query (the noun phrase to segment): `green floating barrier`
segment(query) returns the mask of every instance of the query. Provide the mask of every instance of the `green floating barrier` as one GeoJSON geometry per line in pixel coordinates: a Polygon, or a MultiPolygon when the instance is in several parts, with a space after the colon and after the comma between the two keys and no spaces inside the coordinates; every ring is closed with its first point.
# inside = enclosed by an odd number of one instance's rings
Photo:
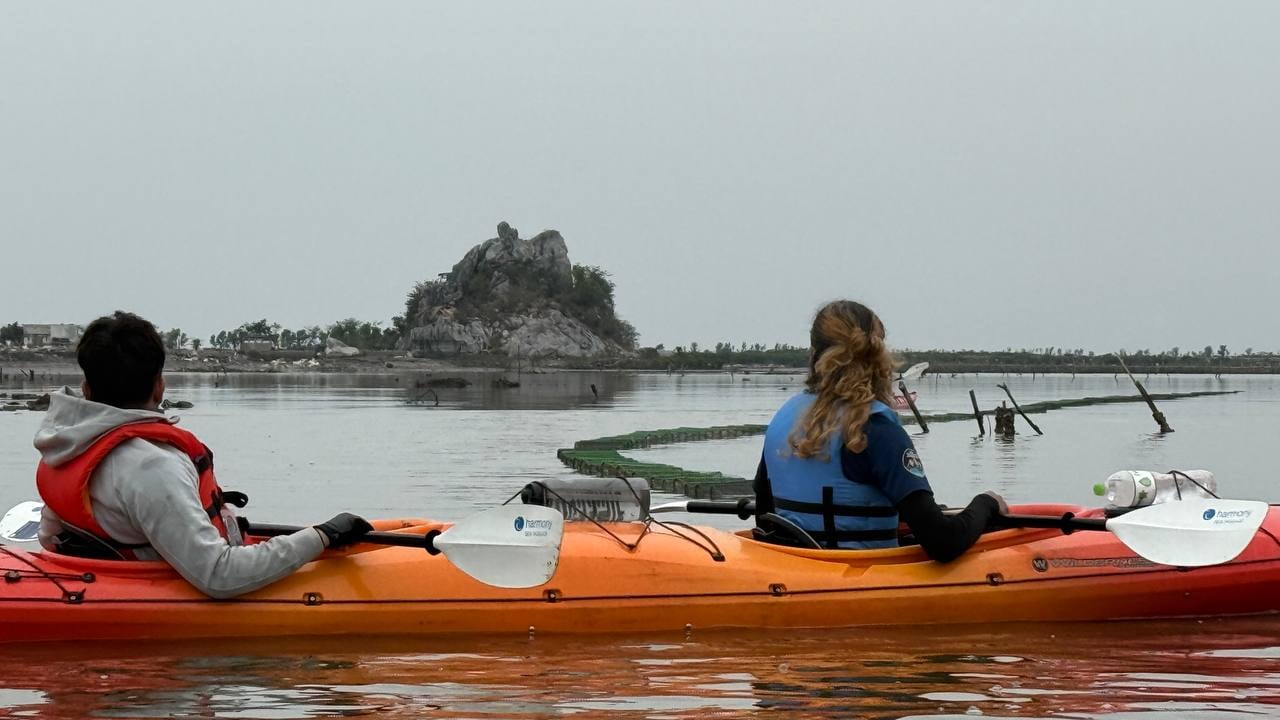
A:
{"type": "MultiPolygon", "coordinates": [[[[617,451],[641,449],[659,445],[754,436],[763,434],[767,426],[758,424],[744,424],[696,428],[684,427],[641,431],[580,441],[571,448],[558,449],[557,456],[565,465],[582,474],[609,477],[619,476],[644,478],[653,488],[667,492],[681,493],[695,499],[729,499],[753,495],[751,480],[715,472],[694,471],[665,464],[648,462],[623,456],[617,451]]],[[[1023,411],[1029,414],[1074,407],[1114,403],[1145,402],[1141,395],[1076,398],[1038,402],[1021,406],[1023,411]]],[[[1233,390],[1151,394],[1151,399],[1159,401],[1237,393],[1233,390]]],[[[972,412],[924,414],[924,419],[930,424],[973,420],[972,412]]],[[[903,424],[917,424],[914,417],[902,416],[903,424]]]]}

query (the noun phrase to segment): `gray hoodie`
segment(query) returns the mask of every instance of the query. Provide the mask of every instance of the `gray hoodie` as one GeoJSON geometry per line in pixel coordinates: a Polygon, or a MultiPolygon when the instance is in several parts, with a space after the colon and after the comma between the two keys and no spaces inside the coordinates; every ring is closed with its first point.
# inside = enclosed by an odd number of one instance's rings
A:
{"type": "MultiPolygon", "coordinates": [[[[137,438],[120,443],[96,468],[90,480],[90,499],[95,521],[118,543],[150,545],[134,552],[139,559],[164,559],[201,592],[215,598],[227,598],[255,590],[283,578],[321,554],[325,546],[319,531],[309,528],[254,545],[230,546],[214,527],[200,502],[198,473],[190,458],[173,446],[137,438]]],[[[54,468],[78,456],[107,431],[128,423],[155,419],[161,413],[145,410],[123,409],[83,399],[68,387],[51,395],[49,410],[33,441],[46,464],[54,468]]],[[[46,549],[54,549],[53,538],[65,530],[60,518],[46,506],[44,510],[38,539],[46,549]]]]}

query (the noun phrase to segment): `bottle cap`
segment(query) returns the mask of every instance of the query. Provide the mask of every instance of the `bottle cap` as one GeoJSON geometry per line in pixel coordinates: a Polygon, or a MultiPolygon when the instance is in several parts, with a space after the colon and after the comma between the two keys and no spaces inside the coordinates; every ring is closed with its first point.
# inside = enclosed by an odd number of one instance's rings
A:
{"type": "Polygon", "coordinates": [[[1102,496],[1106,494],[1106,488],[1104,484],[1100,483],[1096,483],[1093,487],[1093,493],[1098,496],[1102,496]]]}

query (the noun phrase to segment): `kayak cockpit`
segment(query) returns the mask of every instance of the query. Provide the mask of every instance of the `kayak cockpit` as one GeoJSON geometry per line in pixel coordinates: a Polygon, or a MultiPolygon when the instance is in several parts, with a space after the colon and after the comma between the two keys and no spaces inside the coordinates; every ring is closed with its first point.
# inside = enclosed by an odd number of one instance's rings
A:
{"type": "MultiPolygon", "coordinates": [[[[136,578],[164,579],[178,576],[177,572],[165,561],[107,559],[82,557],[61,553],[46,549],[28,552],[12,549],[28,557],[37,557],[47,564],[56,566],[60,569],[76,573],[87,573],[136,578]]],[[[444,529],[448,524],[417,518],[379,519],[370,521],[375,531],[397,532],[422,535],[433,529],[444,529]]],[[[379,550],[384,546],[369,544],[357,544],[347,548],[326,551],[325,556],[342,555],[352,555],[379,550]]],[[[251,536],[246,540],[251,543],[264,541],[268,538],[251,536]]]]}
{"type": "MultiPolygon", "coordinates": [[[[785,545],[763,541],[754,536],[754,528],[736,531],[737,536],[763,548],[792,556],[860,566],[915,563],[930,560],[918,544],[903,544],[898,547],[878,549],[818,549],[785,545]]],[[[1059,529],[1014,529],[988,530],[966,553],[984,552],[1023,544],[1061,534],[1059,529]]],[[[1079,506],[1063,504],[1028,504],[1011,507],[1010,512],[1023,514],[1057,516],[1071,513],[1078,517],[1087,517],[1100,511],[1079,506]]]]}

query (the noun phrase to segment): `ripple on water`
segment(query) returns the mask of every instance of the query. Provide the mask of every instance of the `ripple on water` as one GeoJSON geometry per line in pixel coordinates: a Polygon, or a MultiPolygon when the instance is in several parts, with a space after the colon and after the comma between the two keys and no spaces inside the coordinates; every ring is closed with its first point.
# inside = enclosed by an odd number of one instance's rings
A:
{"type": "Polygon", "coordinates": [[[48,702],[48,697],[43,691],[31,689],[13,688],[5,689],[0,687],[0,709],[20,708],[26,706],[40,705],[48,702]]]}
{"type": "Polygon", "coordinates": [[[1272,647],[1250,648],[1237,648],[1219,649],[1206,651],[1196,654],[1206,657],[1237,658],[1262,659],[1280,659],[1280,646],[1272,647]]]}
{"type": "Polygon", "coordinates": [[[1280,646],[1280,618],[1200,624],[1165,623],[1125,629],[1120,638],[1115,624],[1046,628],[912,629],[800,632],[760,643],[758,636],[704,633],[683,642],[666,637],[640,638],[456,639],[425,639],[386,643],[319,640],[297,643],[232,643],[224,653],[212,645],[109,647],[98,651],[49,647],[0,652],[5,691],[0,691],[0,716],[99,717],[217,717],[300,719],[331,716],[402,718],[504,717],[519,720],[563,716],[688,720],[784,713],[804,718],[1002,717],[1090,720],[1204,720],[1280,715],[1280,669],[1247,651],[1280,646]]]}

